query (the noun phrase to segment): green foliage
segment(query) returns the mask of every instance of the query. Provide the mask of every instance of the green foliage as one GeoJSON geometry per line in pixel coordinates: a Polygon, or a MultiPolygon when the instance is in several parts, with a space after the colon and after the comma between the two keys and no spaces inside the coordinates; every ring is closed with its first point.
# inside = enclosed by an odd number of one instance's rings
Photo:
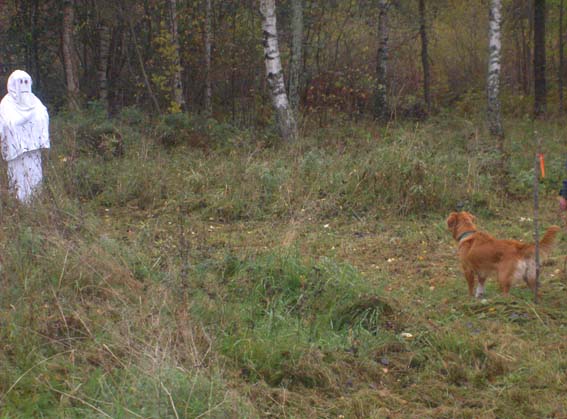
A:
{"type": "Polygon", "coordinates": [[[102,166],[98,164],[93,160],[86,159],[74,163],[69,169],[69,175],[65,177],[65,185],[67,193],[82,199],[93,199],[105,190],[107,181],[102,166]]]}
{"type": "Polygon", "coordinates": [[[124,152],[122,135],[112,122],[107,122],[102,124],[93,126],[86,126],[80,127],[77,133],[77,140],[79,148],[82,152],[89,153],[96,153],[106,158],[122,156],[124,152]]]}
{"type": "Polygon", "coordinates": [[[156,71],[151,74],[151,79],[159,94],[159,96],[163,98],[163,102],[167,104],[167,111],[172,114],[180,113],[179,105],[173,100],[172,93],[173,82],[175,73],[182,70],[178,62],[178,52],[175,45],[172,41],[172,33],[162,20],[157,36],[153,38],[154,45],[153,45],[157,59],[153,63],[156,71]]]}
{"type": "MultiPolygon", "coordinates": [[[[134,412],[145,417],[160,418],[196,418],[203,415],[215,419],[220,419],[228,417],[255,417],[254,413],[240,400],[232,394],[225,395],[227,388],[221,377],[215,376],[210,378],[205,376],[197,371],[183,371],[164,364],[155,371],[147,371],[134,369],[118,370],[111,374],[105,374],[101,371],[95,371],[93,375],[85,385],[87,394],[91,394],[112,408],[106,412],[113,417],[129,417],[134,412]]],[[[77,417],[81,417],[79,413],[87,411],[84,407],[77,410],[77,417]]]]}
{"type": "Polygon", "coordinates": [[[321,385],[317,371],[304,371],[300,378],[296,376],[294,365],[313,350],[315,341],[318,349],[326,352],[349,347],[349,333],[382,335],[383,340],[388,333],[383,327],[385,321],[384,312],[392,316],[393,311],[366,282],[355,269],[347,265],[341,265],[329,259],[318,261],[305,261],[296,253],[281,253],[277,252],[241,261],[228,258],[221,270],[227,283],[226,305],[216,322],[224,325],[222,349],[225,354],[235,360],[249,378],[256,380],[261,378],[274,385],[284,382],[297,385],[296,379],[309,386],[321,385]]]}
{"type": "Polygon", "coordinates": [[[509,204],[498,197],[490,171],[498,157],[478,123],[447,114],[422,125],[395,125],[380,130],[372,122],[313,129],[306,123],[305,137],[295,145],[280,148],[267,143],[263,132],[251,140],[250,133],[190,115],[170,117],[166,123],[181,133],[196,130],[218,138],[204,150],[185,143],[166,148],[153,136],[166,118],[154,121],[132,108],[110,123],[124,138],[124,155],[101,155],[96,148],[77,146],[79,127],[92,134],[105,120],[96,109],[91,113],[53,119],[55,141],[46,161],[45,188],[31,207],[17,205],[5,195],[0,195],[2,215],[0,301],[0,408],[6,418],[49,417],[236,417],[481,417],[489,411],[500,417],[560,417],[564,404],[563,315],[564,286],[560,258],[553,257],[544,268],[542,304],[533,307],[528,290],[514,289],[510,300],[497,299],[497,286],[489,280],[486,302],[468,300],[454,255],[454,245],[443,220],[458,202],[477,214],[480,227],[501,236],[529,239],[531,208],[534,128],[544,140],[548,173],[541,184],[542,224],[556,223],[554,194],[564,174],[563,124],[552,122],[508,121],[511,179],[517,197],[509,204]]]}
{"type": "MultiPolygon", "coordinates": [[[[379,134],[364,125],[354,128],[348,126],[316,130],[295,147],[300,152],[292,157],[273,147],[266,148],[262,138],[252,144],[249,132],[238,130],[227,124],[189,114],[176,113],[161,117],[155,124],[139,123],[145,119],[134,109],[130,109],[117,121],[100,123],[97,116],[76,118],[61,125],[65,143],[54,164],[64,170],[59,171],[67,193],[85,200],[93,200],[106,207],[129,205],[149,209],[166,202],[199,212],[206,218],[220,217],[225,220],[260,219],[309,209],[330,217],[343,210],[356,214],[375,214],[389,212],[405,215],[414,215],[454,208],[457,203],[467,201],[482,209],[494,201],[493,176],[497,155],[478,140],[479,134],[469,128],[470,122],[440,119],[435,130],[428,126],[418,129],[401,126],[379,134]],[[115,138],[122,138],[122,160],[107,151],[115,138]]],[[[529,195],[529,144],[513,141],[511,180],[515,194],[529,195]]],[[[553,191],[559,181],[560,163],[558,159],[548,158],[548,177],[544,184],[553,191]]]]}
{"type": "MultiPolygon", "coordinates": [[[[130,141],[130,132],[123,126],[119,125],[116,121],[107,119],[104,109],[101,109],[98,102],[92,103],[88,113],[77,113],[72,116],[61,120],[61,126],[57,127],[64,135],[62,139],[65,143],[67,153],[74,157],[80,154],[89,157],[99,157],[107,160],[124,156],[126,144],[130,141]]],[[[56,126],[60,122],[56,121],[56,126]]]]}
{"type": "Polygon", "coordinates": [[[182,145],[205,148],[228,144],[238,136],[239,132],[229,124],[220,122],[210,118],[184,113],[174,113],[161,116],[153,134],[161,144],[167,147],[182,145]]]}
{"type": "Polygon", "coordinates": [[[137,107],[133,106],[129,106],[121,109],[120,113],[118,117],[119,121],[128,126],[133,127],[137,127],[140,129],[142,129],[150,123],[149,119],[147,114],[137,107]]]}

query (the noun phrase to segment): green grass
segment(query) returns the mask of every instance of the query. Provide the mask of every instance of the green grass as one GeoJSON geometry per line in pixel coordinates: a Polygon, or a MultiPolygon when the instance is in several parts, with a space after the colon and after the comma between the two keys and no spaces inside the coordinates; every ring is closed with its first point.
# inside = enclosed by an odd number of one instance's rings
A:
{"type": "Polygon", "coordinates": [[[493,280],[488,283],[486,301],[469,300],[445,219],[459,202],[477,215],[479,226],[498,236],[532,240],[533,127],[542,136],[548,172],[541,184],[541,225],[561,224],[554,199],[564,174],[565,128],[561,122],[506,121],[514,198],[505,201],[496,191],[492,172],[497,156],[483,129],[473,121],[446,115],[419,125],[402,124],[379,128],[368,122],[315,129],[308,124],[300,144],[277,147],[272,137],[192,117],[152,120],[131,108],[112,123],[96,113],[54,119],[54,143],[46,162],[46,185],[32,208],[20,207],[2,191],[0,243],[0,418],[343,418],[518,418],[566,416],[566,280],[563,236],[543,270],[542,301],[536,306],[527,288],[514,288],[510,299],[502,299],[493,280]]]}

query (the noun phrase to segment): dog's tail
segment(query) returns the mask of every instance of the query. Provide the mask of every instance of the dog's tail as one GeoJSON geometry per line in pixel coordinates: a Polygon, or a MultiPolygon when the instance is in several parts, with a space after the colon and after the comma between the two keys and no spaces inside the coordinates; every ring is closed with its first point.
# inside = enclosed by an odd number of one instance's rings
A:
{"type": "Polygon", "coordinates": [[[543,237],[540,241],[539,246],[540,251],[544,254],[548,254],[551,250],[553,246],[555,241],[556,235],[560,230],[559,226],[554,225],[549,227],[543,237]]]}

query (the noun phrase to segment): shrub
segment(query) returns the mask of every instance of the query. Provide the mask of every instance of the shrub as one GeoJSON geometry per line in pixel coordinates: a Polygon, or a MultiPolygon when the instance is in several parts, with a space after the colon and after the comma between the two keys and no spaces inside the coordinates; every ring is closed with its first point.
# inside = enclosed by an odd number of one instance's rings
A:
{"type": "Polygon", "coordinates": [[[159,120],[155,130],[155,136],[159,143],[167,147],[171,147],[181,145],[206,146],[209,141],[205,136],[196,129],[193,118],[189,115],[185,113],[174,113],[165,115],[159,120]]]}
{"type": "Polygon", "coordinates": [[[118,119],[123,124],[140,129],[145,127],[150,123],[148,115],[138,108],[134,106],[130,106],[121,109],[118,119]]]}
{"type": "Polygon", "coordinates": [[[102,123],[88,123],[80,126],[77,132],[77,144],[82,153],[99,155],[105,158],[118,157],[123,156],[124,152],[123,136],[119,128],[111,121],[106,121],[102,123]]]}

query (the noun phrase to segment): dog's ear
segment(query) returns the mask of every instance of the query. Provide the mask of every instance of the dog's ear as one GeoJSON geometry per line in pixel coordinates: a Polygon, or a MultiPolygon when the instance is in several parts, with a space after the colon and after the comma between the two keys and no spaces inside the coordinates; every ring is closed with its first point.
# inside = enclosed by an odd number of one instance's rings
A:
{"type": "Polygon", "coordinates": [[[449,229],[452,229],[455,225],[457,221],[458,217],[458,213],[454,212],[452,212],[447,219],[447,225],[449,229]]]}
{"type": "Polygon", "coordinates": [[[465,212],[466,215],[470,222],[475,223],[476,221],[476,217],[472,214],[469,212],[465,212]]]}

